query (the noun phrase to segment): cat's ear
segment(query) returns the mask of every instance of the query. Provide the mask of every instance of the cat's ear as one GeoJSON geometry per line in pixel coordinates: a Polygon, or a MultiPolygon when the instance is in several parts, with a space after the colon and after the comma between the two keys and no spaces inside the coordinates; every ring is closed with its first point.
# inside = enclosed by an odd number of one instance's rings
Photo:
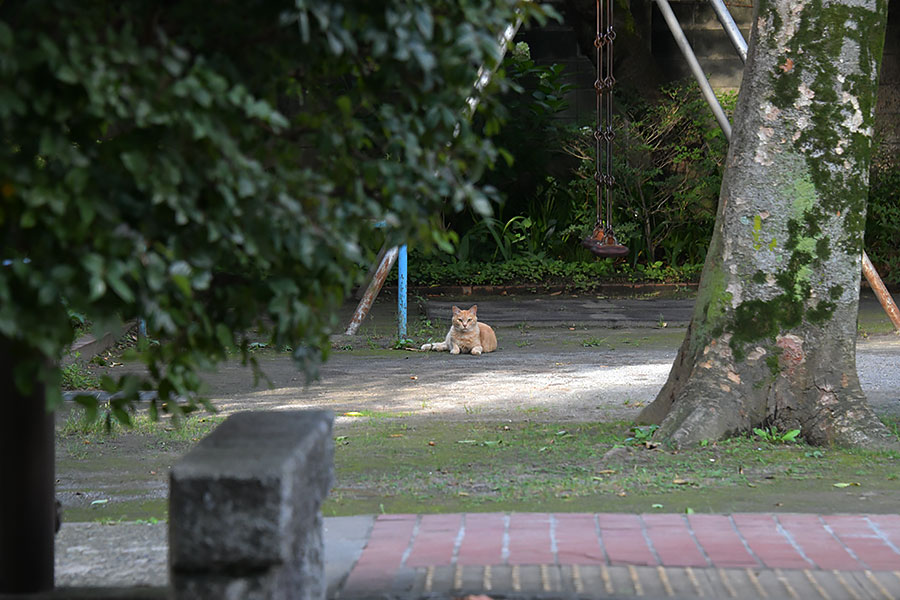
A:
{"type": "Polygon", "coordinates": [[[473,305],[472,306],[469,310],[473,315],[477,313],[477,304],[473,305]]]}
{"type": "Polygon", "coordinates": [[[452,313],[454,316],[461,312],[461,311],[458,307],[454,305],[451,309],[452,313]]]}

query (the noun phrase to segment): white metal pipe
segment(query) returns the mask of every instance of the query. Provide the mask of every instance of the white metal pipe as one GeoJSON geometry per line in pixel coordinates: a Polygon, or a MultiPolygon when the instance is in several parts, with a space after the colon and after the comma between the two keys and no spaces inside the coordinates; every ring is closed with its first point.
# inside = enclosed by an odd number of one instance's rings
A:
{"type": "Polygon", "coordinates": [[[732,129],[729,120],[714,93],[678,21],[667,0],[655,0],[676,42],[683,54],[692,72],[700,87],[702,94],[709,105],[727,140],[731,141],[732,129]]]}
{"type": "Polygon", "coordinates": [[[743,63],[746,63],[748,51],[748,45],[723,0],[709,0],[712,7],[716,14],[718,19],[736,50],[743,63]]]}

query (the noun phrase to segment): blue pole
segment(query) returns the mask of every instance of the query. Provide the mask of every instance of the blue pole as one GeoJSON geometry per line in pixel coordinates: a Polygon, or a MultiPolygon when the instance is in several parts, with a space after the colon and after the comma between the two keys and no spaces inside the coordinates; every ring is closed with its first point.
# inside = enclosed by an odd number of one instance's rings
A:
{"type": "Polygon", "coordinates": [[[407,245],[402,245],[399,250],[398,263],[398,297],[399,337],[404,340],[407,335],[407,245]]]}

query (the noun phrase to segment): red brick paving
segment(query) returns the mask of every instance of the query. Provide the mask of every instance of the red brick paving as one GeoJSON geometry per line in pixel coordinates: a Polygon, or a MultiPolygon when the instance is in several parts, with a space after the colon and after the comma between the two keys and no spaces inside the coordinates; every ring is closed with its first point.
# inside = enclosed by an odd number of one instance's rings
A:
{"type": "Polygon", "coordinates": [[[610,565],[656,565],[660,563],[644,538],[644,526],[640,516],[631,514],[598,514],[598,520],[602,543],[609,557],[610,565]]]}
{"type": "Polygon", "coordinates": [[[744,513],[730,515],[702,514],[622,514],[473,513],[428,515],[382,515],[376,519],[367,545],[349,577],[345,588],[381,589],[389,587],[397,570],[432,566],[515,565],[621,565],[677,567],[731,567],[840,570],[900,570],[900,515],[836,515],[744,513]]]}
{"type": "Polygon", "coordinates": [[[757,567],[761,564],[752,553],[748,550],[730,518],[726,515],[708,514],[694,514],[687,517],[698,544],[702,547],[712,563],[714,567],[724,568],[757,567]]]}
{"type": "Polygon", "coordinates": [[[822,517],[824,521],[832,530],[841,543],[851,551],[861,563],[874,570],[900,570],[900,553],[896,550],[900,544],[900,538],[896,529],[892,536],[884,538],[871,526],[871,520],[864,515],[839,515],[822,517]]]}
{"type": "Polygon", "coordinates": [[[512,565],[543,564],[552,564],[557,561],[552,550],[551,533],[551,520],[549,514],[541,513],[512,513],[509,520],[509,545],[508,564],[512,565]]]}
{"type": "Polygon", "coordinates": [[[555,515],[556,525],[555,529],[557,548],[557,555],[559,564],[602,564],[607,562],[607,558],[600,544],[597,534],[597,525],[593,514],[570,514],[564,513],[555,515]]]}
{"type": "Polygon", "coordinates": [[[390,588],[394,574],[402,565],[402,560],[412,538],[417,521],[417,515],[382,515],[375,521],[364,551],[349,575],[344,588],[350,591],[365,589],[383,589],[390,588]]]}
{"type": "Polygon", "coordinates": [[[503,556],[504,538],[506,515],[499,513],[470,513],[465,515],[465,535],[462,540],[458,553],[457,564],[464,566],[475,565],[495,565],[504,564],[505,560],[503,556]]]}

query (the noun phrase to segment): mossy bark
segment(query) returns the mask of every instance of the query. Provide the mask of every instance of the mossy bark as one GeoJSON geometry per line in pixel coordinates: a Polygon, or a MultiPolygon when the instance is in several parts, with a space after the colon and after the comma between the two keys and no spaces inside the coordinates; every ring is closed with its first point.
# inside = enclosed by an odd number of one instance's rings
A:
{"type": "Polygon", "coordinates": [[[873,414],[860,387],[856,371],[855,348],[862,243],[876,91],[886,15],[886,0],[760,0],[753,24],[749,57],[736,109],[734,133],[724,175],[714,233],[705,264],[693,318],[668,380],[656,400],[641,413],[638,421],[661,424],[658,434],[680,446],[715,439],[764,425],[786,430],[799,428],[809,443],[870,447],[897,446],[897,442],[873,414]]]}

